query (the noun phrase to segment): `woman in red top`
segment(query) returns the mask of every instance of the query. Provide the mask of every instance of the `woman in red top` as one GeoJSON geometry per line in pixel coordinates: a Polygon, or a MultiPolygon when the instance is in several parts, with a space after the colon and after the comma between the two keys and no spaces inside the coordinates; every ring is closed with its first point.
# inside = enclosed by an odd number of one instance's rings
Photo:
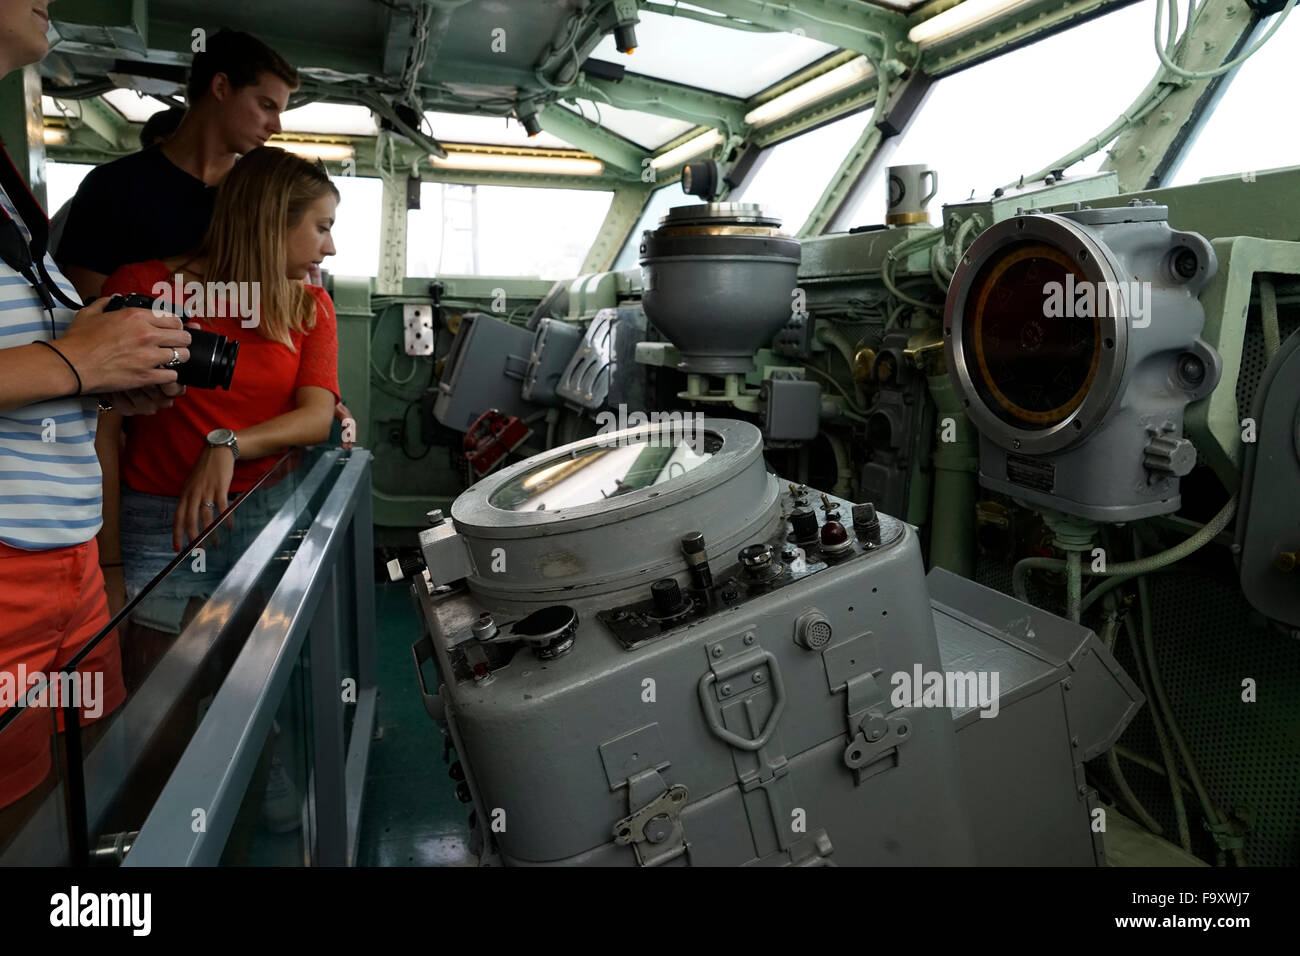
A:
{"type": "Polygon", "coordinates": [[[241,343],[230,390],[190,388],[169,407],[147,421],[126,420],[124,449],[118,454],[123,418],[110,412],[101,420],[97,445],[104,474],[104,523],[99,547],[112,611],[120,610],[128,590],[135,593],[228,505],[228,496],[245,491],[273,466],[280,452],[327,440],[338,398],[336,318],[326,291],[303,283],[309,272],[335,250],[330,236],[339,195],[323,169],[276,147],[259,147],[241,159],[220,187],[207,237],[199,249],[188,256],[124,266],[106,280],[103,294],[143,293],[166,300],[192,324],[241,343]]]}

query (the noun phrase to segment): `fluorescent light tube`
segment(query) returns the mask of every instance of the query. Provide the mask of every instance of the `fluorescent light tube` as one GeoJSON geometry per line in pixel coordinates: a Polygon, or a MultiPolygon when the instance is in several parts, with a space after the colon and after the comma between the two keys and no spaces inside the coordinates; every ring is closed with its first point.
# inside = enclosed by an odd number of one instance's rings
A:
{"type": "Polygon", "coordinates": [[[752,126],[761,126],[783,118],[812,103],[829,96],[872,76],[875,70],[864,56],[858,57],[814,78],[756,107],[744,116],[745,122],[752,126]]]}

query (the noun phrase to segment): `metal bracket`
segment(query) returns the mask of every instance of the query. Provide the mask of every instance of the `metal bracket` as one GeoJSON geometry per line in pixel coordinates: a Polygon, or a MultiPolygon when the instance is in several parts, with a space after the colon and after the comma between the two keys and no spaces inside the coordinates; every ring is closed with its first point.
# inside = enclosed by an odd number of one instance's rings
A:
{"type": "Polygon", "coordinates": [[[844,750],[844,762],[854,773],[856,785],[861,785],[866,779],[898,766],[901,746],[911,739],[911,724],[906,718],[892,715],[887,716],[874,709],[861,718],[858,730],[844,750]]]}
{"type": "MultiPolygon", "coordinates": [[[[845,748],[843,758],[845,765],[854,773],[855,785],[861,785],[866,779],[898,766],[901,746],[911,739],[911,725],[903,711],[885,714],[886,695],[875,678],[880,672],[877,668],[848,679],[845,684],[845,707],[850,739],[845,748]]],[[[854,654],[860,653],[862,648],[856,648],[854,654]]]]}
{"type": "Polygon", "coordinates": [[[667,786],[657,770],[650,770],[629,778],[629,808],[632,812],[613,827],[614,842],[618,845],[632,845],[640,866],[657,866],[684,855],[689,848],[680,819],[680,813],[687,803],[689,791],[682,785],[667,786]]]}
{"type": "Polygon", "coordinates": [[[787,866],[798,867],[837,866],[830,858],[835,850],[825,829],[818,829],[804,838],[780,850],[745,864],[748,867],[774,867],[787,866]]]}
{"type": "Polygon", "coordinates": [[[434,350],[432,307],[428,305],[416,304],[403,305],[404,331],[404,347],[406,354],[413,356],[432,355],[434,350]]]}

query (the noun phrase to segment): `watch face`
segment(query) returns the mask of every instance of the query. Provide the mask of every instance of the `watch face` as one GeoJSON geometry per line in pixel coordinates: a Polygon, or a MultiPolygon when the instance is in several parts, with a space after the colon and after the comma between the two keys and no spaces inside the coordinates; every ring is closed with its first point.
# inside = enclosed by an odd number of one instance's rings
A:
{"type": "Polygon", "coordinates": [[[233,432],[230,429],[224,428],[212,430],[207,436],[207,441],[212,444],[227,444],[233,436],[233,432]]]}

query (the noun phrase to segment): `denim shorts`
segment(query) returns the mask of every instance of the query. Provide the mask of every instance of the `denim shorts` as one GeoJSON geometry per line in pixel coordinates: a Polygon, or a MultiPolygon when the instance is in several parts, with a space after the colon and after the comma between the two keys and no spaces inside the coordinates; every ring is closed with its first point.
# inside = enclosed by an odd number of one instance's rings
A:
{"type": "MultiPolygon", "coordinates": [[[[131,600],[147,588],[151,582],[179,553],[172,547],[172,525],[179,499],[139,492],[122,485],[120,499],[120,534],[127,600],[131,600]]],[[[131,615],[134,622],[168,633],[180,633],[183,614],[191,598],[207,599],[230,568],[228,546],[205,547],[203,556],[191,555],[153,588],[131,615]]]]}
{"type": "MultiPolygon", "coordinates": [[[[261,487],[232,514],[234,529],[221,528],[204,543],[202,556],[191,553],[163,580],[154,586],[132,613],[131,621],[168,633],[180,634],[185,609],[193,598],[208,599],[269,521],[292,495],[297,482],[290,480],[261,487]]],[[[123,484],[120,497],[120,534],[127,600],[146,590],[155,577],[179,554],[172,548],[172,526],[179,499],[136,491],[123,484]]],[[[228,496],[232,502],[242,498],[238,493],[228,496]]]]}

